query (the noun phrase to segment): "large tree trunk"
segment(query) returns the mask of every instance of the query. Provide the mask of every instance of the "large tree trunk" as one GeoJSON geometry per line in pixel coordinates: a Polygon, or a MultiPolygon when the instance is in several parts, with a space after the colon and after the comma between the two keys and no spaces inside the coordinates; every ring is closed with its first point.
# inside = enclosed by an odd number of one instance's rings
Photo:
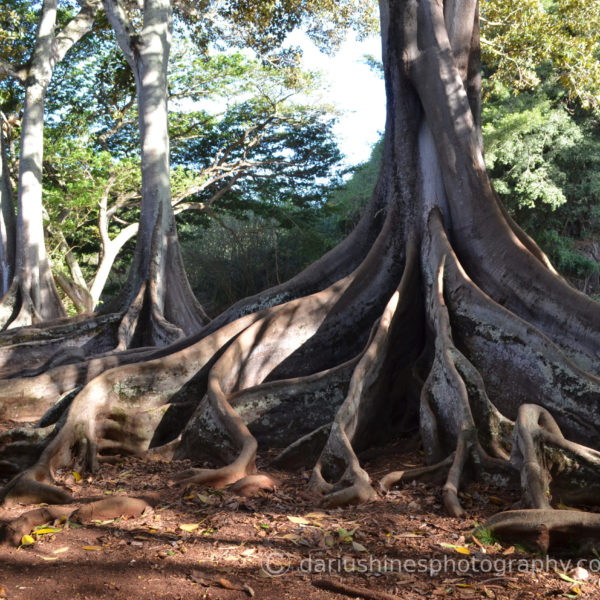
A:
{"type": "MultiPolygon", "coordinates": [[[[443,481],[443,502],[450,515],[464,514],[457,491],[469,476],[522,484],[524,509],[495,516],[488,525],[500,535],[529,536],[544,551],[572,533],[583,547],[599,535],[600,519],[597,514],[552,509],[558,500],[582,505],[597,501],[600,484],[600,376],[600,306],[568,286],[554,271],[539,248],[508,218],[494,195],[484,166],[481,143],[477,0],[381,0],[382,41],[388,106],[383,167],[373,198],[356,234],[289,283],[241,303],[212,322],[196,336],[166,348],[148,360],[111,368],[85,384],[85,375],[76,379],[82,390],[57,404],[39,424],[58,422],[51,438],[41,429],[35,443],[40,457],[4,488],[3,501],[66,501],[69,496],[52,484],[54,471],[73,462],[90,469],[116,454],[155,451],[212,462],[215,466],[182,473],[182,482],[226,486],[240,493],[274,485],[270,479],[256,472],[257,443],[286,448],[277,459],[278,465],[314,465],[311,487],[324,493],[324,502],[332,505],[367,500],[399,481],[416,478],[443,481]],[[385,476],[376,491],[355,453],[387,436],[399,435],[413,427],[420,431],[427,467],[385,476]]],[[[3,451],[8,463],[18,447],[13,434],[3,451]]],[[[37,408],[38,414],[52,401],[49,394],[37,408]]]]}
{"type": "Polygon", "coordinates": [[[56,35],[57,0],[44,0],[35,43],[27,70],[22,82],[26,88],[21,131],[18,187],[15,265],[13,281],[0,302],[0,327],[7,329],[64,317],[65,312],[57,290],[47,258],[44,238],[42,192],[42,174],[45,95],[52,76],[53,69],[75,42],[79,40],[89,29],[94,20],[98,5],[96,0],[83,1],[80,13],[56,35]]]}

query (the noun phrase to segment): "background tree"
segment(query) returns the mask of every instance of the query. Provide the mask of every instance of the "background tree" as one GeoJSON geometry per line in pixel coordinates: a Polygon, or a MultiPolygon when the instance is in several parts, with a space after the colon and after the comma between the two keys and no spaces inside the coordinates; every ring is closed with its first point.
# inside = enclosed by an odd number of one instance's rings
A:
{"type": "MultiPolygon", "coordinates": [[[[41,345],[31,346],[29,356],[35,353],[37,364],[53,357],[59,347],[79,347],[84,354],[91,355],[116,347],[135,346],[149,342],[161,342],[181,335],[182,329],[176,326],[171,327],[167,319],[162,320],[160,310],[154,310],[137,312],[137,307],[153,305],[143,302],[143,294],[134,298],[132,311],[126,310],[128,294],[124,293],[121,299],[105,307],[105,313],[89,317],[84,324],[81,319],[49,326],[44,333],[43,350],[41,345]],[[146,328],[140,325],[151,318],[152,327],[146,328]],[[161,328],[166,337],[161,337],[161,328]],[[142,320],[136,318],[141,314],[142,320]],[[156,336],[151,332],[157,330],[156,336]]],[[[238,17],[233,18],[232,5],[215,4],[215,11],[208,8],[201,19],[193,8],[182,3],[177,4],[177,14],[183,25],[193,32],[194,38],[199,45],[216,42],[215,35],[230,35],[228,42],[243,43],[249,30],[253,30],[251,37],[257,49],[261,49],[257,35],[260,30],[271,42],[264,44],[262,50],[274,41],[283,40],[288,29],[305,22],[313,33],[323,29],[327,22],[326,16],[340,8],[338,4],[324,2],[320,3],[292,3],[275,11],[257,12],[253,6],[239,6],[240,10],[246,10],[246,18],[241,22],[236,21],[240,14],[236,7],[238,17]],[[295,12],[295,18],[286,18],[287,11],[295,12]]],[[[365,14],[363,5],[353,0],[344,3],[343,18],[336,20],[336,27],[354,24],[353,10],[365,14]]],[[[264,61],[280,65],[292,59],[296,52],[288,51],[276,59],[272,54],[261,57],[264,61]]],[[[334,27],[323,39],[331,48],[338,35],[334,27]]],[[[4,339],[5,343],[14,344],[21,340],[18,334],[4,339]]],[[[125,118],[125,129],[119,124],[117,129],[123,137],[131,123],[125,118]]],[[[190,323],[185,310],[177,311],[177,318],[190,323]]],[[[122,6],[125,11],[132,11],[130,16],[135,17],[137,6],[122,6]]],[[[187,307],[194,314],[198,308],[194,302],[194,307],[187,307]]],[[[125,285],[125,292],[136,287],[125,285]]],[[[59,360],[72,360],[65,356],[59,360]]],[[[191,297],[186,291],[186,297],[191,297]]]]}
{"type": "MultiPolygon", "coordinates": [[[[180,223],[188,223],[188,239],[194,229],[233,215],[241,217],[250,213],[284,224],[315,222],[317,206],[322,207],[340,154],[330,135],[334,120],[329,107],[315,101],[295,99],[301,95],[310,99],[320,80],[296,66],[281,68],[246,58],[238,53],[204,55],[180,37],[175,43],[170,80],[170,116],[172,205],[180,223]]],[[[106,99],[104,88],[89,72],[108,78],[95,56],[92,63],[85,54],[82,61],[57,78],[50,95],[50,110],[62,113],[60,122],[47,128],[46,205],[49,215],[49,244],[58,282],[81,311],[97,305],[114,262],[123,246],[136,235],[139,212],[140,184],[135,149],[136,136],[119,138],[126,121],[135,120],[137,110],[125,94],[105,109],[95,104],[95,93],[106,99]],[[104,117],[106,112],[115,113],[118,120],[104,117]],[[119,108],[129,105],[126,117],[119,108]],[[87,107],[82,116],[81,104],[87,107]]],[[[119,257],[118,270],[112,274],[112,289],[122,284],[123,273],[131,259],[130,245],[119,257]]],[[[194,239],[194,245],[201,244],[201,232],[194,239]]],[[[201,284],[193,291],[205,295],[201,284]]],[[[112,294],[109,287],[105,300],[112,294]]]]}
{"type": "Polygon", "coordinates": [[[64,316],[64,311],[56,289],[46,255],[42,214],[42,176],[44,109],[45,96],[55,64],[61,61],[70,48],[88,31],[95,17],[99,5],[96,1],[82,2],[80,11],[65,21],[59,33],[56,33],[57,23],[57,0],[45,0],[41,7],[35,41],[26,65],[3,68],[5,74],[17,78],[24,87],[24,100],[19,153],[16,241],[14,281],[0,303],[0,321],[3,327],[24,325],[64,316]]]}
{"type": "Polygon", "coordinates": [[[4,114],[0,114],[2,121],[0,128],[0,280],[0,295],[4,295],[8,290],[14,273],[15,259],[15,239],[16,227],[15,222],[16,218],[14,205],[12,184],[10,177],[8,163],[8,154],[6,150],[10,125],[4,114]]]}

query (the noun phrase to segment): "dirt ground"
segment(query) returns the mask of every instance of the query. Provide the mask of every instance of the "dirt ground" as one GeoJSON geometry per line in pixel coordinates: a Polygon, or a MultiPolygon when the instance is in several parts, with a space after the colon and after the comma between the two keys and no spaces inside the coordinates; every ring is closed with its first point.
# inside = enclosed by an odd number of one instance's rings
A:
{"type": "MultiPolygon", "coordinates": [[[[586,571],[572,571],[577,562],[532,555],[522,549],[488,540],[472,540],[469,532],[493,513],[510,507],[518,498],[518,492],[492,488],[474,481],[462,494],[468,517],[456,520],[443,515],[440,489],[423,484],[406,484],[372,503],[339,509],[322,509],[317,499],[305,491],[309,472],[286,473],[267,470],[282,482],[278,490],[249,499],[206,488],[183,488],[174,484],[171,478],[190,464],[183,462],[126,458],[116,465],[105,464],[92,476],[62,473],[59,479],[81,503],[117,495],[159,494],[159,503],[138,518],[106,520],[84,526],[59,520],[44,528],[57,530],[31,534],[30,544],[19,547],[0,545],[0,599],[159,599],[170,600],[194,598],[228,599],[261,598],[294,599],[411,599],[462,598],[515,599],[564,597],[600,599],[600,557],[583,562],[586,571]]],[[[374,480],[392,470],[419,465],[421,453],[405,442],[388,447],[374,459],[363,462],[374,480]]],[[[8,521],[34,506],[0,509],[0,520],[8,521]]],[[[270,456],[262,455],[263,469],[270,456]]],[[[75,509],[65,506],[65,515],[75,509]]]]}

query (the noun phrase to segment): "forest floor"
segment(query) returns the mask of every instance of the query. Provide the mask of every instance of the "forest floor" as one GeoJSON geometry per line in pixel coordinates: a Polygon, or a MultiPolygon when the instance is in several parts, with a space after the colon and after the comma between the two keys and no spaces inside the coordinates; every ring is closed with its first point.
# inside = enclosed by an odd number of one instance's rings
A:
{"type": "MultiPolygon", "coordinates": [[[[552,598],[600,598],[600,560],[585,561],[589,580],[576,584],[574,577],[585,577],[586,572],[572,571],[578,561],[541,556],[485,539],[474,541],[470,536],[474,526],[499,510],[509,508],[518,498],[518,490],[495,489],[474,481],[461,494],[468,515],[464,519],[448,518],[442,510],[440,488],[422,484],[407,484],[370,504],[326,510],[305,489],[310,472],[285,473],[267,470],[281,481],[280,489],[249,499],[206,488],[182,488],[173,484],[172,477],[190,465],[184,462],[127,458],[115,465],[104,464],[94,476],[61,473],[60,480],[80,503],[116,495],[158,494],[159,503],[140,517],[93,522],[91,527],[56,521],[54,533],[31,534],[33,543],[22,547],[0,546],[0,600],[89,599],[175,599],[204,598],[228,600],[253,598],[304,600],[361,598],[379,600],[393,597],[403,599],[472,598],[503,599],[552,598]]],[[[414,442],[402,441],[362,460],[374,480],[393,470],[419,465],[422,456],[414,442]]],[[[36,506],[0,509],[0,520],[9,520],[36,506]]],[[[259,466],[265,467],[270,455],[261,455],[259,466]]]]}

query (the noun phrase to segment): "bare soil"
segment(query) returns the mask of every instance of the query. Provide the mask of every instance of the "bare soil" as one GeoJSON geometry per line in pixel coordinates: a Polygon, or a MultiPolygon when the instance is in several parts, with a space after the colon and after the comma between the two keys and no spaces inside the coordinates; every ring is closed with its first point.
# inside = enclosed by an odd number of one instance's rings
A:
{"type": "MultiPolygon", "coordinates": [[[[191,465],[186,462],[125,458],[117,464],[105,464],[93,476],[59,473],[60,480],[80,503],[118,495],[136,496],[156,492],[161,500],[139,518],[98,521],[87,527],[57,520],[54,533],[31,533],[34,543],[20,547],[0,546],[0,599],[159,599],[170,600],[194,598],[228,599],[261,598],[294,599],[359,598],[384,599],[487,598],[496,600],[563,597],[600,598],[599,560],[584,563],[590,578],[582,584],[567,580],[586,575],[572,570],[577,559],[569,563],[533,554],[489,539],[473,540],[470,535],[474,527],[495,512],[511,507],[520,494],[474,482],[461,495],[468,517],[460,519],[447,517],[442,510],[440,489],[424,484],[407,484],[366,505],[325,510],[305,489],[310,472],[285,473],[268,470],[282,482],[275,492],[248,499],[223,491],[197,487],[183,488],[172,483],[174,475],[191,465]]],[[[419,465],[422,455],[414,443],[404,441],[362,460],[374,480],[393,470],[419,465]]],[[[8,521],[37,505],[0,509],[0,519],[8,521]]],[[[264,468],[271,456],[263,454],[260,460],[264,468]]],[[[65,515],[76,508],[65,506],[65,515]]]]}

